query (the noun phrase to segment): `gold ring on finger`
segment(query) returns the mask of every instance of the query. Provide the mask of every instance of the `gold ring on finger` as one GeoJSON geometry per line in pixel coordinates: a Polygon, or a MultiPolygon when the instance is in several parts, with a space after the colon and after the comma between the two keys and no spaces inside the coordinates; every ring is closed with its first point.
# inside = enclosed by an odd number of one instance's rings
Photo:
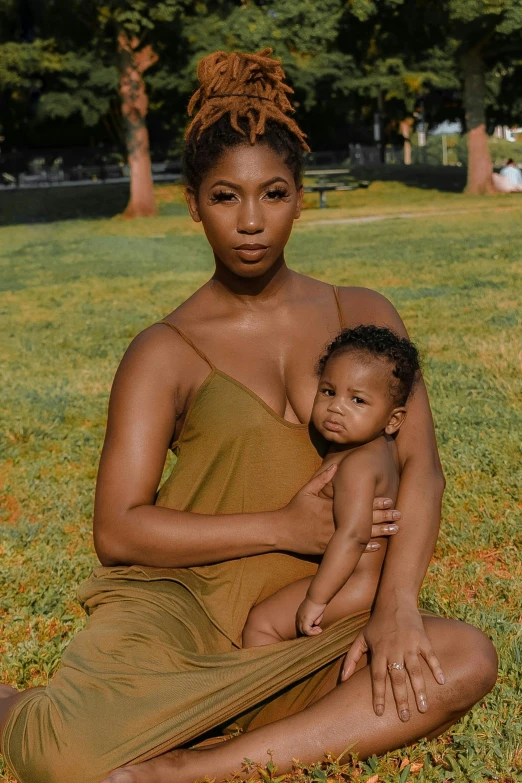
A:
{"type": "Polygon", "coordinates": [[[390,674],[393,670],[403,670],[405,667],[403,663],[394,662],[390,663],[389,663],[387,667],[390,674]]]}

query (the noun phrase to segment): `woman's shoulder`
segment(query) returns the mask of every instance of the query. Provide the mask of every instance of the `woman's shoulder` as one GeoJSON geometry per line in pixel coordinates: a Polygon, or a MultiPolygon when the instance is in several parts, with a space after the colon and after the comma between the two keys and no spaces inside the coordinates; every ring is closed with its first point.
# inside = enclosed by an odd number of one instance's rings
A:
{"type": "Polygon", "coordinates": [[[190,344],[186,340],[178,326],[179,318],[176,310],[167,316],[151,324],[136,335],[127,348],[120,364],[120,368],[133,373],[146,374],[150,377],[157,378],[161,377],[175,380],[182,368],[184,376],[193,364],[197,364],[198,358],[190,344]]]}
{"type": "Polygon", "coordinates": [[[388,326],[404,334],[404,325],[396,309],[390,300],[376,290],[357,286],[340,286],[338,290],[345,325],[351,327],[360,324],[372,324],[388,326]]]}

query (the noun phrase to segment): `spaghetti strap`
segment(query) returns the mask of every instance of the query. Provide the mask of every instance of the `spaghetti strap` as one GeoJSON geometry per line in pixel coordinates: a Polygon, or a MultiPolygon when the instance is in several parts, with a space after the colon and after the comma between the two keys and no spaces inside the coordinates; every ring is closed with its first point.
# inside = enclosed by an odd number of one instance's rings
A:
{"type": "Polygon", "coordinates": [[[341,330],[345,328],[344,324],[344,320],[340,301],[339,288],[338,286],[332,286],[335,298],[337,308],[340,327],[341,330]]]}
{"type": "Polygon", "coordinates": [[[214,365],[208,357],[193,343],[191,339],[187,336],[176,326],[171,323],[168,320],[164,319],[158,323],[166,325],[175,331],[210,367],[213,371],[216,369],[214,365]]]}

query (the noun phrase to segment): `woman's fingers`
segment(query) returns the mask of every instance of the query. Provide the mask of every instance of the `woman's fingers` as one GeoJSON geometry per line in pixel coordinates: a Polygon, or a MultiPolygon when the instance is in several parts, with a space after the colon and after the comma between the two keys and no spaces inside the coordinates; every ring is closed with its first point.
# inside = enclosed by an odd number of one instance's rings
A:
{"type": "Polygon", "coordinates": [[[389,536],[394,535],[398,532],[399,528],[398,524],[392,523],[381,523],[377,524],[373,524],[371,534],[372,538],[376,537],[385,536],[389,536]]]}
{"type": "Polygon", "coordinates": [[[361,658],[368,650],[368,646],[363,633],[360,633],[353,643],[350,649],[345,657],[341,673],[341,681],[345,681],[355,672],[357,664],[361,658]]]}
{"type": "Polygon", "coordinates": [[[318,495],[323,488],[331,481],[337,469],[337,465],[333,464],[312,478],[305,486],[308,493],[318,495]]]}
{"type": "Polygon", "coordinates": [[[384,713],[385,703],[386,679],[387,675],[386,660],[385,656],[377,655],[372,659],[371,666],[371,675],[373,702],[373,708],[376,715],[381,717],[384,713]]]}
{"type": "Polygon", "coordinates": [[[402,663],[398,661],[394,662],[390,665],[389,663],[389,671],[394,697],[399,718],[404,722],[410,720],[410,712],[406,682],[407,676],[405,664],[402,664],[402,668],[394,668],[393,663],[402,663]]]}
{"type": "Polygon", "coordinates": [[[418,710],[422,713],[426,712],[428,708],[426,692],[426,686],[420,660],[417,654],[410,653],[405,658],[405,664],[414,694],[418,710]]]}
{"type": "Polygon", "coordinates": [[[378,524],[389,523],[394,524],[399,521],[401,517],[401,513],[394,509],[385,510],[373,509],[373,525],[378,524]]]}
{"type": "Polygon", "coordinates": [[[446,679],[439,661],[433,649],[429,643],[427,636],[425,642],[420,649],[423,656],[431,670],[436,681],[442,685],[446,683],[446,679]]]}
{"type": "Polygon", "coordinates": [[[393,502],[391,498],[381,497],[375,497],[373,503],[373,510],[382,509],[392,509],[393,505],[393,502]]]}
{"type": "MultiPolygon", "coordinates": [[[[373,524],[371,535],[372,539],[384,536],[390,536],[394,535],[398,532],[399,528],[398,524],[383,523],[378,524],[373,524]]],[[[376,541],[370,540],[365,549],[366,552],[373,552],[377,551],[381,548],[381,544],[376,541]]]]}

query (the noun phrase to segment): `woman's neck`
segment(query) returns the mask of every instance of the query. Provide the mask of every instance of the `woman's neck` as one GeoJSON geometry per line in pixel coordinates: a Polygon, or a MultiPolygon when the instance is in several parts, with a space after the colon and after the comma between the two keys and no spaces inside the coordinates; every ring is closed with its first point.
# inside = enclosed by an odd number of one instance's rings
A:
{"type": "Polygon", "coordinates": [[[270,267],[265,274],[254,278],[241,277],[233,273],[216,258],[216,269],[210,283],[215,294],[226,299],[232,299],[239,303],[253,303],[253,301],[273,300],[282,295],[295,274],[287,267],[283,254],[280,259],[270,267]]]}

